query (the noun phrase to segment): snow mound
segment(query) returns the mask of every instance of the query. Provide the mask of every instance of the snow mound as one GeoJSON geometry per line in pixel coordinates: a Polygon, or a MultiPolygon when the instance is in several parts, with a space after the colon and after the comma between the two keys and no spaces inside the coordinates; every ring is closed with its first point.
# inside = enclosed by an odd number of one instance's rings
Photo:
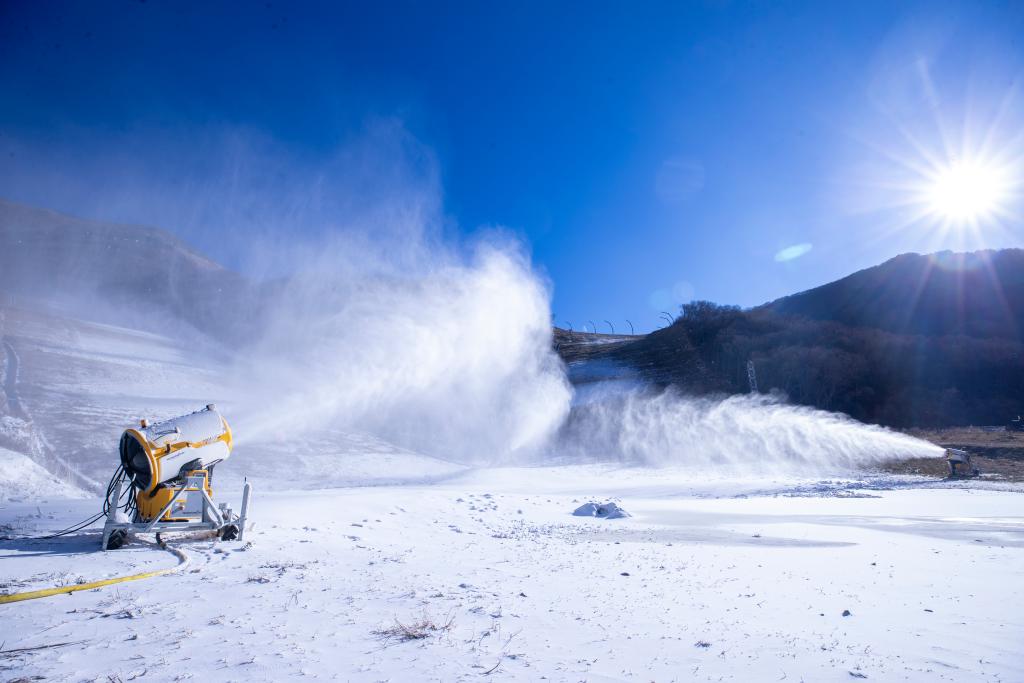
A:
{"type": "Polygon", "coordinates": [[[632,516],[614,502],[601,503],[588,502],[574,510],[573,516],[594,517],[609,519],[613,519],[629,517],[632,516]]]}
{"type": "Polygon", "coordinates": [[[0,447],[0,503],[57,498],[86,498],[87,494],[74,486],[55,477],[25,455],[0,447]]]}

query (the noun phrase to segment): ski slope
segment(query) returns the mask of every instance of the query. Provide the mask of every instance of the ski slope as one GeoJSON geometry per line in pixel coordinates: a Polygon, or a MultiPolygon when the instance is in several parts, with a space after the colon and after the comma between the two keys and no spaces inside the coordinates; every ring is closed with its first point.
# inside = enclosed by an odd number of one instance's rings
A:
{"type": "MultiPolygon", "coordinates": [[[[567,681],[847,681],[857,679],[923,681],[1007,681],[1024,679],[1024,613],[1024,522],[1018,493],[994,490],[908,487],[908,482],[695,481],[682,473],[591,467],[477,470],[429,485],[381,486],[302,492],[257,490],[248,544],[178,540],[193,561],[186,572],[100,590],[0,606],[3,649],[40,648],[0,658],[4,678],[41,676],[49,680],[120,680],[567,681]],[[614,520],[573,517],[572,510],[590,500],[615,500],[633,516],[614,520]],[[421,639],[403,640],[396,623],[416,630],[421,639]]],[[[99,554],[97,530],[76,539],[0,541],[0,583],[10,592],[172,566],[174,557],[144,544],[99,554]]],[[[88,502],[4,505],[0,517],[13,533],[41,533],[73,522],[94,508],[88,502]]]]}

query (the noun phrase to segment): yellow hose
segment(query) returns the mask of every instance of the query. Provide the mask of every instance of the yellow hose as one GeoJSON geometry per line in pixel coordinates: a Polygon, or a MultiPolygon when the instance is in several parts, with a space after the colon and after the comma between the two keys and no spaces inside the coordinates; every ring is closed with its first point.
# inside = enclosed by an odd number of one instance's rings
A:
{"type": "Polygon", "coordinates": [[[179,564],[169,568],[86,583],[4,595],[0,595],[0,604],[10,603],[62,594],[67,594],[78,591],[95,589],[119,583],[145,579],[177,572],[188,566],[190,559],[184,551],[169,546],[161,540],[160,544],[161,548],[175,555],[179,560],[179,564]]]}

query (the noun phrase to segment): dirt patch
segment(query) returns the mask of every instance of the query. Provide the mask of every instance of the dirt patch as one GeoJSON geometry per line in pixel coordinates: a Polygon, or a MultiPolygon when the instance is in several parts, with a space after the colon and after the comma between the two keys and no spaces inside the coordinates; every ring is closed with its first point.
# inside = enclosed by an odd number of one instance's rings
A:
{"type": "Polygon", "coordinates": [[[1000,428],[972,427],[960,427],[934,430],[924,430],[914,429],[907,432],[912,436],[930,441],[941,446],[961,448],[991,457],[1004,457],[1024,459],[1024,432],[1008,432],[1000,428]]]}

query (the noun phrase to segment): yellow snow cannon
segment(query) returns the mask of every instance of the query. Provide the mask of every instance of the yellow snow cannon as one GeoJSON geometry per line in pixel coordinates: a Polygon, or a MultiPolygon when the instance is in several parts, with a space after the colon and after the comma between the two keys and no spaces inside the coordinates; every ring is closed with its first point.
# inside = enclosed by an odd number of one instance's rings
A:
{"type": "Polygon", "coordinates": [[[120,440],[119,450],[121,463],[108,488],[104,511],[107,517],[103,538],[103,549],[115,549],[122,546],[130,533],[200,530],[216,531],[223,540],[242,539],[251,489],[249,482],[244,486],[241,513],[235,516],[227,504],[215,505],[213,501],[212,478],[214,467],[230,458],[233,445],[231,428],[212,403],[202,410],[152,424],[143,419],[137,427],[125,429],[120,440]]]}

